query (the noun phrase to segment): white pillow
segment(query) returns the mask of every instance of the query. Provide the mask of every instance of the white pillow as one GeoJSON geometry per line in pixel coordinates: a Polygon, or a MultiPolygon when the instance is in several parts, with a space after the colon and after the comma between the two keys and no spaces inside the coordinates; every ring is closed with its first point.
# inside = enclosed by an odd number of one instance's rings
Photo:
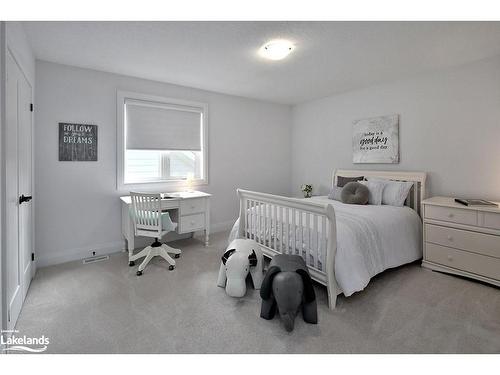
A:
{"type": "Polygon", "coordinates": [[[377,178],[369,178],[368,181],[377,181],[385,183],[385,187],[383,191],[382,198],[382,204],[394,206],[403,206],[406,199],[412,186],[413,186],[413,182],[395,181],[377,178]]]}
{"type": "Polygon", "coordinates": [[[337,186],[333,186],[328,195],[328,199],[334,200],[341,201],[341,192],[343,188],[337,186]]]}
{"type": "Polygon", "coordinates": [[[369,193],[369,197],[368,204],[373,205],[381,205],[382,203],[382,197],[384,189],[386,182],[382,180],[372,180],[368,181],[360,181],[358,182],[368,187],[369,193]]]}

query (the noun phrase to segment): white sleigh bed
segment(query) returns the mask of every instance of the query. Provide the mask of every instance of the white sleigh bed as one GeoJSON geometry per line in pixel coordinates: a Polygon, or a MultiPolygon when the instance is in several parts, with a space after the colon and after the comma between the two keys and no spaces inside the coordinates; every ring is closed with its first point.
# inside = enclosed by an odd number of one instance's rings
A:
{"type": "Polygon", "coordinates": [[[308,199],[292,198],[238,189],[240,204],[240,215],[234,226],[230,237],[249,238],[256,240],[261,246],[264,255],[270,257],[282,253],[302,255],[306,261],[312,278],[327,287],[329,304],[330,309],[335,309],[337,295],[343,293],[347,296],[364,289],[373,276],[387,269],[415,261],[422,257],[420,207],[425,195],[426,174],[419,172],[336,170],[333,175],[333,186],[337,181],[337,176],[353,177],[357,176],[376,177],[400,181],[409,181],[413,184],[404,207],[366,205],[368,206],[349,205],[322,197],[315,197],[308,199]]]}

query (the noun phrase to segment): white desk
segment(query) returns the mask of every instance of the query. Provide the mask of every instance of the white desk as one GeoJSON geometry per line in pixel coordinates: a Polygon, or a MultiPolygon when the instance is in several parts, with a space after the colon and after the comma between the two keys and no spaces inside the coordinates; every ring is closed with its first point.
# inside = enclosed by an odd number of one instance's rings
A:
{"type": "MultiPolygon", "coordinates": [[[[211,195],[203,192],[195,191],[191,192],[186,192],[164,193],[165,196],[170,198],[162,199],[161,204],[162,210],[168,210],[173,221],[178,223],[176,232],[180,234],[190,233],[203,230],[205,235],[205,246],[209,245],[210,212],[209,199],[211,195]]],[[[133,220],[131,220],[130,211],[131,199],[129,195],[120,197],[122,205],[122,231],[123,235],[127,241],[128,254],[132,254],[135,247],[135,236],[133,220]]]]}

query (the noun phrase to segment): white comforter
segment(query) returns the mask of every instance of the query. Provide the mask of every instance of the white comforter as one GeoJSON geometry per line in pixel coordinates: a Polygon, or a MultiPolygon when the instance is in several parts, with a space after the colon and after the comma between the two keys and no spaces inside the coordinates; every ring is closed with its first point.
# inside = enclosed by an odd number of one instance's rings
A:
{"type": "MultiPolygon", "coordinates": [[[[335,262],[335,274],[337,282],[345,295],[349,296],[355,292],[363,290],[373,276],[389,268],[396,267],[416,260],[422,257],[421,236],[422,226],[421,221],[417,213],[409,207],[397,207],[385,205],[369,205],[363,206],[346,204],[323,197],[314,197],[310,199],[316,202],[333,205],[335,209],[337,232],[337,252],[335,262]]],[[[229,241],[237,237],[239,220],[236,220],[230,235],[229,241]]]]}

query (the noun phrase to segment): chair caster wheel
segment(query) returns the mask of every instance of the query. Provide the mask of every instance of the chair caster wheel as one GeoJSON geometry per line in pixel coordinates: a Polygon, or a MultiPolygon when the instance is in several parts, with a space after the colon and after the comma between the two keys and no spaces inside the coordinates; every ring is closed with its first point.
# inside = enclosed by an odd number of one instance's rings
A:
{"type": "Polygon", "coordinates": [[[170,271],[174,270],[175,266],[171,265],[170,264],[169,269],[170,271]]]}
{"type": "Polygon", "coordinates": [[[134,261],[130,261],[129,263],[129,267],[131,267],[135,266],[135,262],[134,261]]]}
{"type": "Polygon", "coordinates": [[[141,271],[137,271],[136,274],[138,276],[140,276],[144,273],[141,271]]]}
{"type": "Polygon", "coordinates": [[[174,258],[180,258],[180,254],[175,254],[174,258]]]}

